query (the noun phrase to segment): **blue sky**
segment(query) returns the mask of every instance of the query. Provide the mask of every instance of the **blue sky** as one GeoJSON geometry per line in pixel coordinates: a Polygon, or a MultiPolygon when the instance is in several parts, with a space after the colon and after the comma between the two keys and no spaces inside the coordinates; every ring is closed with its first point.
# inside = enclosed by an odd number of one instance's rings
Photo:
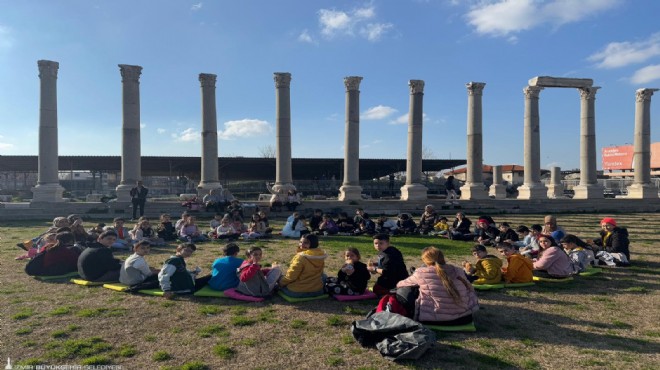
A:
{"type": "MultiPolygon", "coordinates": [[[[594,78],[594,85],[602,87],[596,98],[597,148],[633,142],[635,90],[642,87],[660,87],[660,2],[653,0],[479,0],[319,1],[206,1],[72,0],[68,1],[0,0],[0,155],[38,154],[39,85],[37,60],[46,59],[60,62],[58,83],[59,147],[60,155],[119,155],[121,151],[121,80],[117,64],[136,64],[144,67],[141,80],[142,155],[200,156],[201,104],[198,73],[218,73],[217,104],[220,156],[259,156],[262,149],[275,143],[275,90],[272,72],[291,72],[292,150],[294,157],[343,157],[345,93],[343,76],[362,75],[360,144],[362,158],[405,158],[410,79],[425,79],[423,144],[433,158],[466,158],[467,81],[486,82],[483,103],[484,160],[486,164],[523,164],[523,88],[533,76],[594,78]]],[[[540,94],[542,166],[579,167],[579,93],[573,89],[546,89],[540,94]]],[[[651,112],[653,121],[660,119],[660,94],[655,94],[651,112]]],[[[653,124],[652,142],[660,141],[660,133],[653,124]]]]}

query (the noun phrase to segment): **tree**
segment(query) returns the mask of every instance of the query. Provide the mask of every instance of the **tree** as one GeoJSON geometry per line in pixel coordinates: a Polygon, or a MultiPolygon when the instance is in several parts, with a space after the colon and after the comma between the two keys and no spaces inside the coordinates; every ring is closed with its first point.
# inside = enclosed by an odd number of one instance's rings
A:
{"type": "Polygon", "coordinates": [[[435,153],[434,153],[432,149],[431,149],[427,146],[423,146],[422,151],[422,158],[425,159],[436,159],[435,153]]]}
{"type": "Polygon", "coordinates": [[[260,157],[265,158],[275,158],[276,154],[276,150],[274,146],[272,145],[267,145],[260,147],[259,150],[260,157]]]}

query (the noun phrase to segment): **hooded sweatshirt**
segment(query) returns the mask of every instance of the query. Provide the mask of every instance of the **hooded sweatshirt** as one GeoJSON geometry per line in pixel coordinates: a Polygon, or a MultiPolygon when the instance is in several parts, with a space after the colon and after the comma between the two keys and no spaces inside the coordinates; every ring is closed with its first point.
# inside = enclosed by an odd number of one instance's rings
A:
{"type": "Polygon", "coordinates": [[[483,258],[478,260],[475,267],[476,269],[474,275],[479,278],[472,283],[476,285],[485,284],[497,284],[501,283],[502,278],[502,274],[501,269],[503,264],[502,260],[495,256],[491,255],[487,255],[487,256],[483,258]]]}
{"type": "Polygon", "coordinates": [[[310,292],[316,292],[323,289],[322,275],[324,270],[324,264],[327,254],[321,249],[315,248],[313,249],[308,249],[298,253],[294,256],[286,273],[279,282],[280,287],[286,286],[290,291],[303,293],[310,292]]]}

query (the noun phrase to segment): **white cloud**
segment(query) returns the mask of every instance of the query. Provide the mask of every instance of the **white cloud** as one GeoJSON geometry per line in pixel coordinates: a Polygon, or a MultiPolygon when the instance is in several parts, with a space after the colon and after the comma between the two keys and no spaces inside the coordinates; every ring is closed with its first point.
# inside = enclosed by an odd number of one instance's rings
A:
{"type": "MultiPolygon", "coordinates": [[[[395,119],[390,121],[389,123],[392,124],[408,124],[409,114],[410,113],[405,113],[407,114],[402,115],[395,119]]],[[[423,113],[423,123],[429,123],[429,118],[426,113],[423,113]]]]}
{"type": "Polygon", "coordinates": [[[361,120],[378,120],[386,118],[397,112],[397,110],[391,107],[381,105],[377,105],[368,109],[360,115],[361,120]]]}
{"type": "Polygon", "coordinates": [[[305,29],[298,37],[298,41],[302,42],[311,43],[315,43],[314,39],[312,37],[307,29],[305,29]]]}
{"type": "Polygon", "coordinates": [[[244,119],[240,120],[228,121],[224,123],[225,129],[218,131],[218,138],[225,140],[229,140],[241,137],[250,137],[267,135],[273,131],[273,129],[270,124],[266,121],[254,119],[244,119]]]}
{"type": "Polygon", "coordinates": [[[546,23],[556,27],[568,23],[580,21],[596,13],[612,9],[619,4],[622,0],[583,0],[579,1],[557,0],[540,1],[536,0],[486,0],[477,2],[466,15],[468,23],[473,26],[478,34],[496,36],[508,36],[512,33],[528,30],[546,23]]]}
{"type": "Polygon", "coordinates": [[[660,64],[655,65],[650,65],[642,68],[636,71],[631,78],[631,82],[634,84],[643,84],[651,82],[651,81],[660,80],[660,64]]]}
{"type": "Polygon", "coordinates": [[[192,5],[191,9],[192,11],[196,11],[200,10],[203,6],[203,4],[201,1],[200,3],[194,4],[192,5]]]}
{"type": "MultiPolygon", "coordinates": [[[[389,30],[393,28],[393,24],[389,23],[368,22],[376,17],[375,6],[369,6],[367,7],[354,9],[350,11],[343,11],[331,9],[322,9],[318,11],[320,31],[322,35],[328,38],[332,38],[338,35],[344,35],[355,36],[356,32],[362,37],[370,41],[377,41],[389,30]]],[[[305,35],[305,31],[299,37],[299,41],[305,35]]]]}
{"type": "Polygon", "coordinates": [[[147,125],[143,123],[140,123],[140,128],[143,129],[147,127],[147,125]]]}
{"type": "Polygon", "coordinates": [[[188,128],[179,133],[175,133],[171,134],[172,138],[179,142],[188,142],[199,141],[201,136],[200,132],[192,128],[188,128]]]}
{"type": "Polygon", "coordinates": [[[610,43],[602,50],[590,56],[587,60],[597,63],[597,67],[602,68],[615,68],[637,63],[641,63],[653,57],[660,55],[660,33],[654,33],[646,40],[635,42],[623,41],[625,42],[614,42],[610,43]]]}
{"type": "Polygon", "coordinates": [[[157,128],[157,130],[156,130],[158,134],[162,134],[168,131],[166,130],[168,129],[161,128],[157,128]]]}
{"type": "Polygon", "coordinates": [[[14,42],[13,38],[11,36],[10,28],[0,25],[0,51],[7,50],[11,48],[13,46],[14,42]]]}
{"type": "Polygon", "coordinates": [[[8,143],[0,142],[0,150],[10,150],[14,148],[14,145],[10,143],[8,143]]]}
{"type": "Polygon", "coordinates": [[[371,23],[368,24],[360,30],[360,34],[368,40],[371,41],[378,41],[383,34],[394,26],[390,23],[371,23]]]}

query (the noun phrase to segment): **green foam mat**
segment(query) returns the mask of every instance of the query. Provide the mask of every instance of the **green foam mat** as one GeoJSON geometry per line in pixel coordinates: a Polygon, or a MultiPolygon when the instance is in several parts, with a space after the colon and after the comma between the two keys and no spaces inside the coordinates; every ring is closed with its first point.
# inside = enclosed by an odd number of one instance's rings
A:
{"type": "Polygon", "coordinates": [[[313,297],[296,298],[288,296],[281,291],[280,290],[277,294],[288,302],[293,303],[310,301],[324,299],[330,298],[328,294],[325,294],[313,297]]]}
{"type": "Polygon", "coordinates": [[[535,286],[535,283],[533,282],[528,282],[524,283],[510,283],[504,284],[505,286],[505,288],[517,288],[526,287],[535,286]]]}
{"type": "Polygon", "coordinates": [[[559,283],[565,283],[573,281],[573,277],[571,276],[564,278],[554,279],[534,276],[533,279],[534,281],[539,282],[559,283]]]}
{"type": "Polygon", "coordinates": [[[423,325],[434,331],[441,332],[475,332],[477,331],[476,327],[473,321],[472,323],[463,325],[449,326],[442,326],[425,324],[423,325]]]}
{"type": "Polygon", "coordinates": [[[85,286],[101,286],[105,284],[111,283],[115,283],[113,282],[106,281],[106,282],[89,281],[82,279],[71,279],[70,281],[75,284],[85,286]]]}
{"type": "Polygon", "coordinates": [[[224,294],[224,292],[215,290],[214,290],[207,285],[202,288],[193,294],[194,296],[203,297],[205,297],[227,298],[224,294]]]}
{"type": "Polygon", "coordinates": [[[585,270],[587,271],[581,272],[579,274],[579,276],[593,276],[601,273],[602,271],[601,269],[592,267],[590,267],[585,270]]]}
{"type": "Polygon", "coordinates": [[[147,289],[143,290],[139,290],[138,293],[148,295],[157,296],[161,296],[161,298],[164,294],[164,292],[160,289],[147,289]]]}
{"type": "Polygon", "coordinates": [[[115,284],[103,284],[103,288],[104,288],[116,291],[122,292],[126,291],[129,287],[129,286],[123,284],[117,283],[113,283],[115,284]]]}
{"type": "Polygon", "coordinates": [[[503,284],[473,284],[474,289],[477,290],[483,291],[486,290],[493,290],[502,289],[506,286],[503,284]]]}
{"type": "Polygon", "coordinates": [[[72,272],[65,274],[61,275],[43,276],[34,276],[32,277],[36,279],[42,281],[61,280],[74,278],[79,277],[79,276],[78,272],[72,272]]]}

